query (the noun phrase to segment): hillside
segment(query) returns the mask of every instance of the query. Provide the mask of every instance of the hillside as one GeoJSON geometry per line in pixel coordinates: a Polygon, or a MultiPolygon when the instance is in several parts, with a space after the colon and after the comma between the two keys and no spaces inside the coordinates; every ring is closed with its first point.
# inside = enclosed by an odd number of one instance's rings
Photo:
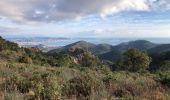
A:
{"type": "Polygon", "coordinates": [[[149,54],[156,53],[160,53],[170,51],[170,45],[168,44],[157,44],[144,40],[135,40],[137,41],[132,41],[124,43],[119,44],[115,46],[114,46],[107,44],[100,44],[96,45],[85,41],[79,41],[75,43],[70,44],[56,49],[54,49],[48,52],[48,54],[53,54],[63,52],[66,54],[70,53],[66,51],[70,50],[68,49],[73,49],[78,48],[83,49],[85,51],[91,52],[93,54],[97,56],[102,60],[108,60],[114,62],[118,61],[122,57],[122,53],[126,51],[131,48],[136,48],[142,51],[145,51],[149,53],[149,54]]]}
{"type": "MultiPolygon", "coordinates": [[[[161,100],[168,100],[170,91],[169,87],[170,76],[168,67],[165,66],[169,64],[168,60],[170,61],[168,57],[165,59],[162,59],[163,64],[159,67],[153,72],[146,68],[150,68],[147,58],[151,58],[147,54],[140,51],[136,49],[131,49],[138,52],[132,52],[132,58],[138,56],[134,59],[139,59],[137,65],[145,65],[145,61],[148,65],[144,67],[140,66],[136,71],[129,70],[127,65],[122,62],[122,64],[107,65],[102,63],[102,61],[98,59],[98,57],[89,52],[86,51],[82,48],[78,48],[76,47],[84,45],[84,42],[77,43],[73,45],[67,47],[66,54],[62,52],[52,54],[44,53],[40,50],[35,48],[26,48],[20,47],[16,44],[5,40],[0,37],[0,100],[101,100],[128,99],[132,99],[161,100]],[[68,48],[70,47],[75,47],[73,48],[68,48]],[[166,60],[166,64],[164,61],[166,60]]],[[[100,46],[105,48],[101,50],[107,50],[109,51],[112,46],[103,44],[105,45],[99,45],[98,50],[100,46]]],[[[93,43],[90,47],[97,47],[93,43]]],[[[117,51],[111,53],[116,55],[117,51]]],[[[162,57],[166,56],[165,53],[162,57]]]]}
{"type": "Polygon", "coordinates": [[[43,52],[47,52],[52,50],[60,48],[61,47],[52,46],[48,46],[41,44],[37,45],[22,45],[22,47],[29,48],[35,48],[39,49],[43,52]]]}
{"type": "Polygon", "coordinates": [[[100,57],[98,58],[108,60],[114,62],[119,61],[117,60],[121,59],[122,55],[122,53],[131,48],[136,48],[143,51],[147,51],[147,50],[156,46],[157,45],[153,43],[148,41],[142,40],[138,40],[134,41],[131,41],[126,43],[122,43],[118,45],[112,47],[112,50],[109,52],[107,52],[98,56],[100,57]]]}
{"type": "Polygon", "coordinates": [[[52,50],[47,53],[51,54],[54,53],[65,52],[69,49],[74,48],[72,49],[77,48],[79,48],[84,50],[85,51],[91,52],[92,53],[96,55],[102,54],[108,52],[112,49],[112,46],[108,44],[101,44],[97,45],[84,41],[79,41],[74,43],[73,43],[62,47],[57,49],[52,50]]]}
{"type": "Polygon", "coordinates": [[[112,51],[99,55],[99,58],[102,60],[106,60],[110,61],[115,62],[121,59],[122,54],[123,53],[115,49],[110,50],[112,51]]]}
{"type": "Polygon", "coordinates": [[[108,44],[99,44],[97,45],[92,48],[91,47],[91,52],[96,55],[100,55],[108,52],[112,50],[113,46],[108,44]]]}
{"type": "Polygon", "coordinates": [[[131,41],[126,43],[122,43],[118,45],[113,47],[113,49],[117,49],[118,51],[123,52],[129,49],[130,48],[136,48],[140,50],[145,51],[156,46],[157,45],[153,43],[145,40],[137,40],[135,41],[131,41]]]}
{"type": "Polygon", "coordinates": [[[74,43],[61,47],[62,48],[60,48],[49,51],[48,53],[57,53],[61,52],[66,51],[71,48],[80,48],[87,51],[94,47],[96,45],[85,41],[79,41],[74,43]]]}
{"type": "Polygon", "coordinates": [[[136,48],[140,50],[149,52],[150,53],[154,52],[156,53],[161,52],[168,51],[170,50],[169,48],[170,46],[168,45],[163,45],[165,44],[160,45],[159,43],[159,45],[145,40],[135,40],[137,41],[132,41],[124,43],[119,44],[115,46],[114,46],[107,44],[100,44],[96,45],[85,41],[78,41],[78,42],[67,45],[60,48],[55,49],[48,52],[50,54],[58,53],[63,52],[67,53],[68,50],[72,48],[80,48],[86,51],[90,52],[95,55],[96,55],[97,57],[98,55],[101,60],[108,60],[114,62],[119,61],[117,60],[121,59],[122,53],[131,48],[136,48]],[[163,49],[164,48],[166,49],[163,49]]]}
{"type": "Polygon", "coordinates": [[[160,53],[170,51],[170,44],[161,44],[157,46],[149,49],[148,50],[147,49],[148,53],[152,54],[153,53],[160,53]]]}

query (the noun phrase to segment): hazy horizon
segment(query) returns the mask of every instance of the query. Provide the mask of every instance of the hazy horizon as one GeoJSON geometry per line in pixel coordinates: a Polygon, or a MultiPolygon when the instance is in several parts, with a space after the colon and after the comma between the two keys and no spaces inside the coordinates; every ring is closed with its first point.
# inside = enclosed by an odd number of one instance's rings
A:
{"type": "Polygon", "coordinates": [[[170,44],[170,38],[71,38],[57,37],[59,38],[51,37],[53,38],[47,37],[28,37],[22,38],[24,37],[20,37],[16,38],[15,37],[11,38],[6,38],[6,39],[19,44],[20,46],[35,45],[53,46],[55,47],[58,46],[65,46],[76,42],[83,41],[84,41],[95,44],[109,44],[115,46],[113,45],[118,45],[118,44],[130,42],[139,40],[143,40],[158,44],[170,44]]]}

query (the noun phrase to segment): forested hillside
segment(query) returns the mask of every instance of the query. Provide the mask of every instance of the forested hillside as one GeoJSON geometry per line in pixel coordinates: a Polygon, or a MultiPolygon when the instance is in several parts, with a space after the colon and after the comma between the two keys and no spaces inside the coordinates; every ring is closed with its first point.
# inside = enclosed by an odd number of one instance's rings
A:
{"type": "MultiPolygon", "coordinates": [[[[15,43],[9,42],[0,37],[0,100],[113,100],[117,99],[138,100],[169,100],[170,96],[170,63],[169,52],[162,53],[147,54],[147,52],[136,49],[134,47],[128,48],[122,53],[122,57],[117,62],[111,63],[106,63],[104,59],[100,59],[92,52],[87,51],[78,47],[83,45],[77,45],[76,47],[64,49],[64,51],[49,53],[45,53],[38,49],[34,48],[26,48],[20,47],[15,43]]],[[[113,46],[108,45],[98,45],[99,50],[104,47],[108,48],[103,50],[107,50],[108,53],[113,46]]],[[[92,48],[97,47],[92,44],[88,45],[92,48]]],[[[116,55],[114,53],[109,55],[115,57],[116,55]]],[[[100,53],[102,51],[95,51],[100,53]]]]}

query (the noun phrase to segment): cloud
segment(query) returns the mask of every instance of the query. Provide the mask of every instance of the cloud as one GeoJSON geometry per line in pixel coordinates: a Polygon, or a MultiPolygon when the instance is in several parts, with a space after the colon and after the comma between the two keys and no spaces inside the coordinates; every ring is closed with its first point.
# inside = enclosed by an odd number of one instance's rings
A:
{"type": "Polygon", "coordinates": [[[79,19],[86,16],[94,15],[101,16],[105,16],[124,11],[147,11],[149,10],[156,5],[163,6],[161,5],[165,5],[169,7],[167,4],[168,0],[1,0],[0,3],[0,8],[1,6],[0,12],[0,16],[6,17],[14,21],[23,22],[53,22],[66,20],[75,19],[79,19]]]}
{"type": "Polygon", "coordinates": [[[0,33],[13,32],[18,32],[22,30],[18,28],[7,27],[4,27],[0,26],[0,33]]]}
{"type": "Polygon", "coordinates": [[[14,27],[6,27],[0,26],[0,36],[7,37],[5,36],[10,37],[12,37],[16,35],[18,35],[19,37],[21,30],[22,32],[22,29],[14,27]]]}
{"type": "Polygon", "coordinates": [[[151,0],[151,4],[153,9],[158,10],[164,10],[165,11],[170,10],[170,0],[151,0]]]}

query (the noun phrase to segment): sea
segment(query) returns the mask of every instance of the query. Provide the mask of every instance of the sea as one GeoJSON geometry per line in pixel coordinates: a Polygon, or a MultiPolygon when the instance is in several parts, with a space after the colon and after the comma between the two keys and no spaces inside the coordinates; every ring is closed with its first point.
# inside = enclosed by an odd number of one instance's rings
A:
{"type": "Polygon", "coordinates": [[[63,46],[73,43],[80,41],[84,41],[89,42],[95,44],[109,44],[115,46],[113,45],[117,45],[121,43],[124,43],[137,40],[145,40],[149,41],[153,43],[160,44],[170,44],[170,38],[36,38],[32,39],[28,40],[30,39],[20,38],[14,38],[16,39],[12,38],[14,39],[8,39],[11,41],[18,43],[20,45],[38,45],[42,44],[40,45],[51,46],[63,46]]]}

